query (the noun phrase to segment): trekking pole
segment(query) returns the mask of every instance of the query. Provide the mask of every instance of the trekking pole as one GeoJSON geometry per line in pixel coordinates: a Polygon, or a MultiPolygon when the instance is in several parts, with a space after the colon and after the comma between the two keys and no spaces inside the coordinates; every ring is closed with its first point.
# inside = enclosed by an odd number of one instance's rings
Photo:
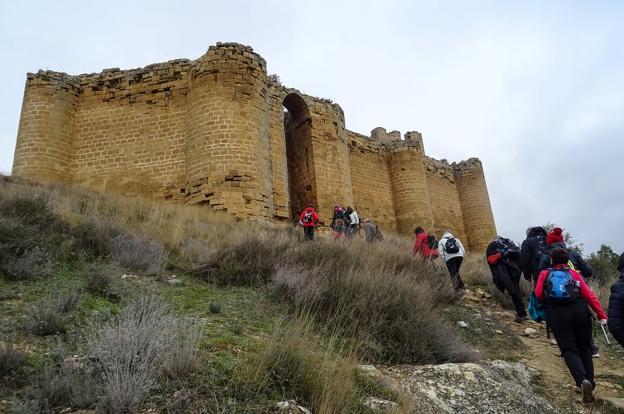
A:
{"type": "Polygon", "coordinates": [[[607,344],[607,345],[611,345],[611,343],[609,339],[608,334],[604,326],[605,325],[602,325],[595,315],[592,312],[592,316],[594,320],[598,321],[599,325],[600,326],[606,340],[607,344]]]}

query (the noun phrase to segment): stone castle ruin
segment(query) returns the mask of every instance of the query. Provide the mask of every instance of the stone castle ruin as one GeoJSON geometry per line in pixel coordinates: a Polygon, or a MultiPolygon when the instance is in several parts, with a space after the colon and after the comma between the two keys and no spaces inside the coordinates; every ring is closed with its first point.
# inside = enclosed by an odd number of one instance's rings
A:
{"type": "Polygon", "coordinates": [[[407,132],[402,139],[399,132],[375,127],[370,137],[346,130],[343,109],[330,101],[309,96],[281,85],[276,77],[267,75],[265,60],[249,47],[233,43],[219,43],[197,60],[176,60],[132,70],[107,69],[100,73],[73,76],[48,70],[27,75],[13,168],[14,175],[43,180],[74,183],[94,189],[191,204],[201,204],[230,213],[240,218],[258,217],[287,220],[311,202],[316,206],[323,224],[329,225],[335,203],[354,206],[363,218],[368,216],[384,229],[412,235],[414,226],[420,225],[439,236],[449,228],[472,249],[483,249],[496,232],[481,162],[475,158],[452,164],[426,157],[420,132],[407,132]]]}

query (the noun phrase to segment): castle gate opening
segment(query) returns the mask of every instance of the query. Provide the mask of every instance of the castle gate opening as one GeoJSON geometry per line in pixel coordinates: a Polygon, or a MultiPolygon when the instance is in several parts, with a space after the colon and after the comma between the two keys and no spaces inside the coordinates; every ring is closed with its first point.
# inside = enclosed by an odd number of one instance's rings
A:
{"type": "Polygon", "coordinates": [[[301,96],[295,93],[291,93],[285,97],[283,103],[284,109],[284,124],[288,177],[288,184],[290,200],[290,214],[292,218],[303,210],[309,202],[317,205],[314,177],[311,137],[312,122],[308,106],[301,96]]]}

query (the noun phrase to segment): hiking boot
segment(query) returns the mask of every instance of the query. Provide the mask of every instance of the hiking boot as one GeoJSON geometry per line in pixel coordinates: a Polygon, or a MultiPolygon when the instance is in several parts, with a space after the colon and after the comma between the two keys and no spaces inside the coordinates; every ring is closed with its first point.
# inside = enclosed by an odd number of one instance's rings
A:
{"type": "Polygon", "coordinates": [[[598,358],[600,357],[600,353],[598,349],[592,351],[592,358],[598,358]]]}
{"type": "Polygon", "coordinates": [[[526,320],[529,318],[526,316],[517,316],[514,318],[514,322],[521,324],[526,320]]]}
{"type": "Polygon", "coordinates": [[[584,403],[589,404],[594,403],[596,398],[595,397],[593,390],[593,386],[590,381],[589,382],[586,378],[582,383],[580,387],[581,389],[582,399],[584,403]]]}

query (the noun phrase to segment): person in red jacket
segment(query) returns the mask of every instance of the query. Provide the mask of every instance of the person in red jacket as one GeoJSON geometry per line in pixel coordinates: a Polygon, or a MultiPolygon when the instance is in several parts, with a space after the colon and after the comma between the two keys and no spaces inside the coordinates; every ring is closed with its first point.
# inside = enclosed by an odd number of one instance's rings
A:
{"type": "MultiPolygon", "coordinates": [[[[435,259],[438,255],[438,250],[434,247],[430,247],[429,242],[429,234],[425,232],[422,227],[419,226],[415,228],[415,233],[416,237],[415,242],[413,249],[413,255],[420,255],[424,259],[435,259]]],[[[437,240],[435,244],[437,246],[437,240]]]]}
{"type": "Polygon", "coordinates": [[[553,250],[551,257],[552,267],[543,271],[539,274],[535,290],[536,298],[545,303],[547,320],[556,340],[566,364],[576,384],[580,389],[585,403],[591,403],[595,401],[595,396],[593,391],[595,387],[591,344],[592,336],[592,317],[587,305],[591,307],[602,325],[607,324],[607,316],[594,293],[577,271],[568,267],[569,255],[565,249],[559,248],[553,250]]]}
{"type": "Polygon", "coordinates": [[[306,208],[302,212],[299,219],[300,223],[303,227],[304,231],[304,241],[310,241],[314,240],[315,228],[319,220],[318,214],[316,212],[312,204],[308,204],[306,208]]]}

